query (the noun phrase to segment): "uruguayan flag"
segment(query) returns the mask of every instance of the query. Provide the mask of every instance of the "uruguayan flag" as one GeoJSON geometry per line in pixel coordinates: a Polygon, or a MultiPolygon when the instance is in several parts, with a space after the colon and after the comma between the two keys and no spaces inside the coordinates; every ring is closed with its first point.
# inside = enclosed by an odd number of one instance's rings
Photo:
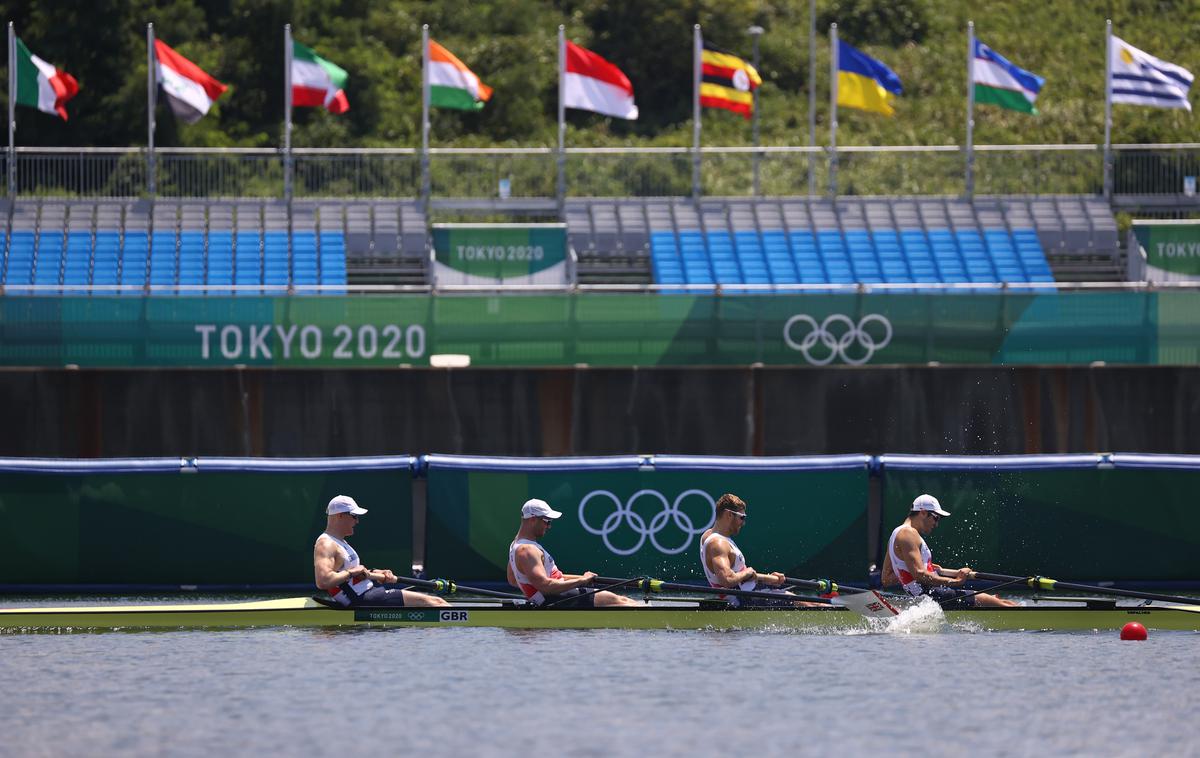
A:
{"type": "Polygon", "coordinates": [[[1158,107],[1191,109],[1187,94],[1193,81],[1193,74],[1181,67],[1159,59],[1113,36],[1111,40],[1111,77],[1108,84],[1112,102],[1158,107]]]}

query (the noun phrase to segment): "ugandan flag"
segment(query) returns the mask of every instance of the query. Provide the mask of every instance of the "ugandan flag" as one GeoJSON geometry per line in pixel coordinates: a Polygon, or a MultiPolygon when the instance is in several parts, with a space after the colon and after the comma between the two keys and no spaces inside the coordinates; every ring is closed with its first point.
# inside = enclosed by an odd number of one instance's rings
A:
{"type": "Polygon", "coordinates": [[[700,105],[706,107],[726,109],[742,114],[748,120],[753,112],[753,93],[762,83],[761,77],[751,64],[733,54],[711,45],[704,41],[701,62],[700,105]]]}

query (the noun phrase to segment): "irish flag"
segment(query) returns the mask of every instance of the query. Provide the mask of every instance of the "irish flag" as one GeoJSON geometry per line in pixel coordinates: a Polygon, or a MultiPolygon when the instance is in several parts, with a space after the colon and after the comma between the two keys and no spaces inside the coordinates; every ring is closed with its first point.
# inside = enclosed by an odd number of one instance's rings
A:
{"type": "Polygon", "coordinates": [[[208,112],[213,102],[227,90],[227,86],[212,77],[195,64],[178,53],[160,40],[154,39],[154,49],[159,83],[175,116],[186,123],[195,123],[208,112]]]}
{"type": "Polygon", "coordinates": [[[635,103],[633,88],[628,78],[619,68],[602,57],[567,40],[564,79],[564,106],[596,112],[615,117],[632,120],[638,118],[638,109],[635,103]]]}
{"type": "Polygon", "coordinates": [[[34,56],[20,39],[16,37],[16,103],[32,107],[48,114],[60,116],[64,121],[69,120],[64,104],[78,93],[79,87],[75,78],[35,55],[34,56]]]}
{"type": "Polygon", "coordinates": [[[463,110],[480,110],[491,97],[493,90],[484,83],[454,55],[430,38],[429,43],[428,72],[430,89],[430,106],[463,110]]]}
{"type": "Polygon", "coordinates": [[[1035,101],[1044,84],[1044,78],[1016,66],[976,38],[974,42],[973,69],[973,82],[976,103],[989,104],[1036,115],[1035,101]]]}
{"type": "Polygon", "coordinates": [[[313,50],[298,42],[293,41],[291,73],[293,107],[323,107],[331,113],[340,114],[349,111],[349,105],[344,89],[348,76],[347,72],[335,64],[318,56],[313,50]]]}

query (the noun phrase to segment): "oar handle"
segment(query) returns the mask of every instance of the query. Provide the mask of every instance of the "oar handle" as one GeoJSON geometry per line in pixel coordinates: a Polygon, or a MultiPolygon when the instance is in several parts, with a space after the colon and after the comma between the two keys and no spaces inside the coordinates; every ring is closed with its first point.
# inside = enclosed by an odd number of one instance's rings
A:
{"type": "Polygon", "coordinates": [[[818,579],[812,580],[789,577],[785,577],[785,583],[793,585],[815,589],[822,593],[836,593],[840,592],[853,593],[857,593],[866,592],[867,590],[854,587],[840,585],[832,580],[828,579],[818,579]]]}
{"type": "Polygon", "coordinates": [[[456,594],[460,592],[495,598],[524,600],[524,596],[513,593],[508,593],[461,585],[446,579],[425,580],[412,577],[397,577],[396,583],[405,584],[432,589],[443,594],[456,594]]]}

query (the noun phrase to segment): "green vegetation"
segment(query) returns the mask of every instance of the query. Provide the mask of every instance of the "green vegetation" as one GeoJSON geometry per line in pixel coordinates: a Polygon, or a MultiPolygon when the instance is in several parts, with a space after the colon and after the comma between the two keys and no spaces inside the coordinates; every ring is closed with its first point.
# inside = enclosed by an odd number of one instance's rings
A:
{"type": "MultiPolygon", "coordinates": [[[[699,22],[712,42],[751,58],[747,27],[756,23],[766,30],[761,39],[761,128],[763,145],[802,145],[808,143],[808,3],[803,0],[442,0],[290,0],[30,0],[0,4],[32,51],[77,76],[83,91],[69,106],[69,124],[25,108],[18,111],[18,145],[117,146],[146,144],[146,22],[153,21],[159,37],[231,87],[211,115],[192,126],[177,124],[163,105],[156,140],[160,146],[278,146],[283,98],[283,23],[292,22],[295,37],[349,71],[350,114],[336,117],[315,109],[296,110],[295,146],[419,146],[421,23],[497,92],[481,113],[433,112],[434,146],[550,146],[555,144],[557,24],[565,24],[570,38],[616,62],[633,81],[643,118],[633,123],[569,111],[569,146],[691,144],[691,24],[699,22]]],[[[959,143],[964,139],[966,21],[973,18],[979,37],[1014,62],[1047,78],[1037,118],[984,106],[977,110],[976,142],[981,144],[1100,142],[1103,135],[1104,19],[1111,16],[1116,35],[1149,52],[1200,74],[1200,5],[1192,0],[1012,0],[998,4],[958,0],[818,0],[818,144],[828,143],[828,23],[837,20],[842,37],[892,66],[906,86],[894,118],[843,110],[838,144],[938,145],[959,143]]],[[[1119,106],[1114,109],[1114,142],[1195,142],[1196,117],[1186,112],[1119,106]]],[[[751,126],[734,114],[711,110],[704,113],[704,145],[750,144],[751,126]]]]}

